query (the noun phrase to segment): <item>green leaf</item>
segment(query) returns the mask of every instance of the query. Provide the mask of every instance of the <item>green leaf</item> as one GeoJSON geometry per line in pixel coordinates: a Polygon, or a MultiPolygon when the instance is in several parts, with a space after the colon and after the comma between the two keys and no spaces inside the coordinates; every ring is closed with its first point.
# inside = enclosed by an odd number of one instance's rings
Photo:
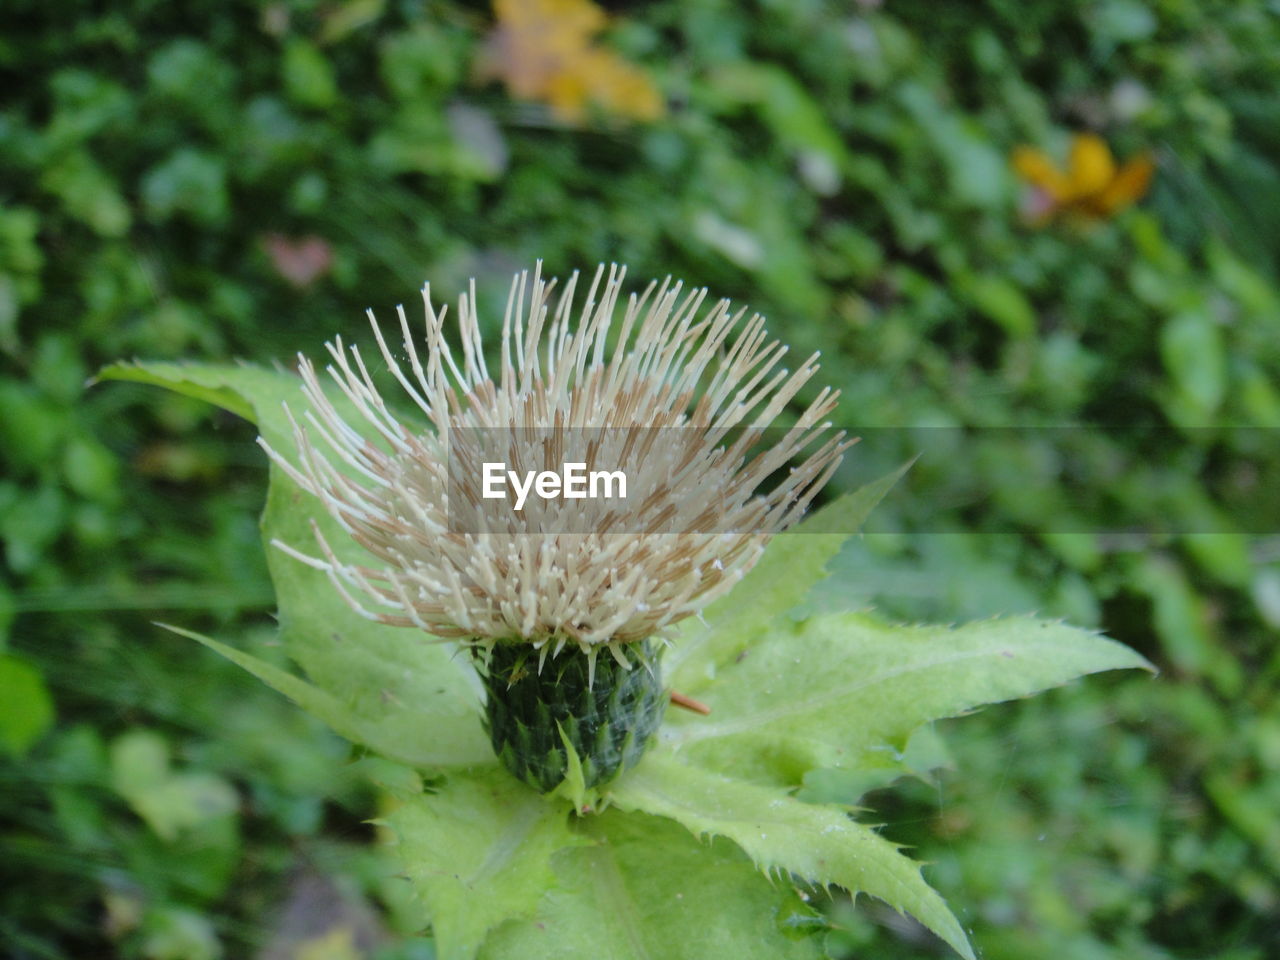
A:
{"type": "MultiPolygon", "coordinates": [[[[431,766],[467,766],[495,762],[494,753],[479,721],[483,690],[467,657],[455,643],[439,643],[414,630],[379,625],[356,615],[338,595],[324,574],[274,549],[268,550],[268,565],[277,594],[282,637],[287,651],[301,666],[313,683],[335,697],[366,724],[382,732],[374,748],[384,751],[392,740],[401,744],[400,755],[432,756],[431,766]]],[[[273,467],[262,536],[314,551],[311,523],[319,525],[338,554],[360,551],[309,496],[301,494],[278,468],[273,467]]]]}
{"type": "Polygon", "coordinates": [[[326,13],[320,39],[325,44],[334,43],[346,37],[354,31],[375,21],[383,14],[386,5],[385,0],[350,0],[344,4],[332,8],[326,13]]]}
{"type": "Polygon", "coordinates": [[[1134,563],[1130,582],[1135,590],[1145,593],[1152,602],[1151,624],[1160,640],[1166,657],[1179,670],[1191,676],[1206,676],[1227,697],[1238,697],[1246,679],[1240,661],[1225,648],[1214,629],[1214,620],[1204,599],[1188,579],[1182,569],[1166,557],[1153,553],[1143,556],[1134,563]]]}
{"type": "Polygon", "coordinates": [[[1004,277],[996,274],[965,274],[956,277],[955,286],[960,294],[977,310],[1001,326],[1009,336],[1018,338],[1029,337],[1036,333],[1037,317],[1035,310],[1017,285],[1004,277]]]}
{"type": "Polygon", "coordinates": [[[671,710],[660,734],[667,748],[682,753],[682,758],[753,780],[796,786],[809,768],[857,766],[867,749],[901,750],[911,732],[926,721],[960,714],[979,705],[1022,697],[1096,671],[1151,666],[1132,650],[1097,634],[1060,623],[1024,618],[981,621],[959,627],[891,625],[865,613],[845,613],[815,617],[798,625],[780,628],[722,671],[699,696],[712,710],[706,717],[671,710]]]}
{"type": "Polygon", "coordinates": [[[1148,5],[1137,0],[1110,0],[1094,7],[1090,25],[1098,38],[1113,43],[1122,43],[1143,39],[1154,33],[1158,26],[1157,18],[1148,5]]]}
{"type": "Polygon", "coordinates": [[[435,794],[413,796],[392,813],[386,823],[396,834],[397,854],[430,910],[439,960],[471,960],[490,929],[503,922],[532,915],[544,891],[554,880],[550,858],[560,849],[588,842],[569,827],[570,805],[547,799],[496,767],[449,776],[435,794]]]}
{"type": "Polygon", "coordinates": [[[227,220],[231,204],[228,191],[226,164],[223,157],[187,146],[179,148],[167,159],[150,170],[143,176],[140,186],[143,205],[156,222],[164,222],[178,214],[184,214],[197,223],[207,227],[218,226],[227,220]]]}
{"type": "Polygon", "coordinates": [[[557,728],[562,743],[565,749],[566,769],[564,778],[550,795],[565,800],[577,811],[588,812],[599,804],[599,793],[597,788],[587,788],[581,759],[569,736],[565,732],[557,720],[557,728]]]}
{"type": "Polygon", "coordinates": [[[842,139],[833,128],[824,113],[801,83],[784,70],[774,65],[744,60],[733,64],[718,67],[708,79],[706,90],[719,107],[749,108],[760,116],[783,145],[792,151],[807,150],[817,152],[836,164],[842,163],[848,156],[842,139]]]}
{"type": "Polygon", "coordinates": [[[346,739],[369,746],[389,758],[420,767],[441,767],[459,764],[458,758],[439,751],[432,738],[420,736],[405,737],[397,712],[384,712],[372,715],[354,711],[326,691],[291,673],[243,651],[196,632],[164,623],[158,623],[162,628],[200,643],[236,664],[322,721],[346,739]]]}
{"type": "MultiPolygon", "coordinates": [[[[180,394],[208,402],[252,422],[257,422],[253,405],[245,397],[281,386],[282,374],[260,368],[166,363],[118,363],[107,366],[99,372],[94,381],[126,381],[160,386],[180,394]],[[239,389],[224,384],[232,382],[240,383],[239,389]]],[[[293,379],[293,391],[300,390],[300,381],[293,379]]]]}
{"type": "Polygon", "coordinates": [[[678,691],[694,694],[713,682],[719,668],[731,661],[774,626],[777,619],[803,601],[811,589],[825,576],[827,563],[838,553],[843,543],[861,527],[869,514],[912,464],[908,463],[891,473],[845,495],[810,516],[792,530],[774,538],[755,567],[731,593],[709,607],[704,616],[708,628],[697,624],[685,628],[685,636],[664,656],[663,669],[678,691]]]}
{"type": "Polygon", "coordinates": [[[836,884],[854,893],[865,892],[918,919],[966,958],[974,958],[964,933],[942,899],[922,878],[919,865],[901,854],[896,846],[854,820],[840,807],[810,804],[795,799],[782,790],[752,785],[651,754],[613,786],[609,796],[619,807],[672,818],[700,837],[708,834],[732,838],[764,871],[793,874],[814,885],[836,884]]]}
{"type": "Polygon", "coordinates": [[[0,747],[14,756],[22,756],[52,725],[55,714],[53,701],[38,669],[24,660],[8,655],[0,655],[0,747]]]}
{"type": "Polygon", "coordinates": [[[132,219],[129,207],[112,178],[96,164],[86,151],[74,151],[49,166],[40,177],[41,185],[59,198],[68,214],[85,223],[102,236],[111,238],[122,237],[127,233],[132,219]]]}
{"type": "Polygon", "coordinates": [[[664,819],[611,811],[576,822],[590,846],[560,852],[553,862],[558,883],[547,892],[531,920],[503,924],[490,935],[480,955],[485,960],[706,960],[710,957],[730,957],[736,960],[816,960],[823,955],[817,938],[805,935],[813,930],[813,914],[792,890],[762,878],[739,848],[723,840],[702,844],[681,827],[664,819]]]}
{"type": "Polygon", "coordinates": [[[322,110],[332,108],[337,101],[339,93],[332,64],[323,52],[307,41],[293,38],[285,47],[282,64],[283,85],[290,99],[301,106],[322,110]]]}
{"type": "Polygon", "coordinates": [[[942,768],[955,769],[955,764],[947,745],[936,725],[927,724],[916,729],[910,736],[904,749],[867,752],[856,766],[842,768],[822,767],[805,772],[802,788],[793,795],[809,803],[857,804],[866,793],[888,787],[904,777],[913,777],[931,785],[936,785],[935,772],[942,768]]]}
{"type": "MultiPolygon", "coordinates": [[[[282,642],[287,652],[327,700],[301,690],[296,677],[288,689],[277,687],[339,731],[391,756],[426,767],[463,767],[494,762],[492,750],[479,722],[482,688],[467,658],[460,655],[456,645],[432,642],[415,631],[376,624],[355,614],[337,595],[325,575],[272,548],[267,560],[279,603],[282,642]]],[[[304,403],[299,380],[291,374],[247,366],[157,364],[108,366],[98,378],[151,383],[212,402],[256,421],[264,438],[278,450],[292,450],[291,430],[282,405],[304,403]]],[[[317,523],[339,554],[359,554],[359,547],[340,531],[315,500],[297,489],[284,473],[273,465],[262,529],[264,541],[276,539],[308,550],[314,543],[311,522],[317,523]]],[[[282,670],[268,683],[288,683],[282,670]]],[[[241,665],[268,679],[246,660],[241,665]]]]}
{"type": "Polygon", "coordinates": [[[165,905],[151,910],[145,915],[141,931],[144,936],[141,949],[146,960],[219,960],[224,954],[210,917],[194,910],[165,905]]]}
{"type": "Polygon", "coordinates": [[[1227,388],[1227,357],[1220,329],[1207,311],[1192,309],[1170,318],[1160,332],[1160,350],[1164,365],[1177,388],[1191,403],[1196,413],[1204,417],[1212,415],[1222,403],[1227,388]]]}
{"type": "Polygon", "coordinates": [[[175,773],[170,769],[170,747],[160,735],[148,730],[135,729],[122,734],[112,743],[110,751],[111,781],[115,790],[161,839],[172,842],[182,832],[213,819],[233,814],[239,806],[239,799],[233,787],[221,777],[202,771],[175,773]]]}

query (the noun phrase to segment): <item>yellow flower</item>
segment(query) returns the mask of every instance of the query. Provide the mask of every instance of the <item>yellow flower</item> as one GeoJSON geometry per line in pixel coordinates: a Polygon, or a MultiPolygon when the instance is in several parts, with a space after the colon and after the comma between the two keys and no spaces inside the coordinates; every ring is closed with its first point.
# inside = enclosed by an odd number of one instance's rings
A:
{"type": "Polygon", "coordinates": [[[1154,169],[1154,163],[1149,153],[1143,153],[1118,166],[1107,144],[1097,135],[1085,133],[1073,136],[1065,172],[1046,152],[1027,146],[1018,147],[1013,153],[1012,164],[1018,175],[1032,186],[1033,192],[1028,211],[1033,221],[1043,223],[1058,215],[1076,215],[1094,219],[1106,218],[1131,205],[1146,194],[1154,169]]]}
{"type": "Polygon", "coordinates": [[[501,78],[515,97],[546,102],[558,118],[571,124],[582,121],[590,104],[612,114],[639,120],[654,120],[665,112],[661,96],[646,73],[593,41],[607,21],[604,12],[589,0],[493,0],[498,25],[489,38],[479,66],[480,79],[501,78]]]}

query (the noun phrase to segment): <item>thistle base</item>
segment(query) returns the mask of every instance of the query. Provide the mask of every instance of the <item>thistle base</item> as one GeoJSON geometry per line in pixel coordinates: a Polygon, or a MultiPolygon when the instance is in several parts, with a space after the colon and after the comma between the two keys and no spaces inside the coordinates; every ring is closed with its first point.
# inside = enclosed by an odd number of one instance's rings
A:
{"type": "Polygon", "coordinates": [[[497,756],[512,774],[545,794],[558,787],[568,772],[566,740],[579,757],[586,788],[606,783],[639,760],[660,722],[667,700],[663,693],[658,651],[648,640],[622,648],[631,668],[624,668],[606,650],[598,653],[590,685],[588,655],[574,648],[548,658],[539,672],[537,651],[524,642],[497,643],[487,655],[476,649],[486,690],[485,727],[497,756]]]}

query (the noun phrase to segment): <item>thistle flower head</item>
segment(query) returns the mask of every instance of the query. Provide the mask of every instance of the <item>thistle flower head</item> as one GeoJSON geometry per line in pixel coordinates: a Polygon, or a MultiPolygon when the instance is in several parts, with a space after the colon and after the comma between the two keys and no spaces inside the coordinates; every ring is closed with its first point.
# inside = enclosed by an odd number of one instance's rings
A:
{"type": "Polygon", "coordinates": [[[460,358],[445,338],[446,308],[437,310],[424,287],[425,330],[419,342],[402,307],[397,308],[401,344],[395,348],[369,313],[380,358],[368,364],[361,351],[337,338],[329,344],[328,387],[306,356],[299,359],[305,401],[300,417],[290,413],[295,451],[266,448],[272,459],[366,551],[362,562],[343,557],[316,527],[317,556],[278,542],[288,554],[326,572],[348,603],[367,619],[487,646],[501,641],[524,640],[545,656],[571,644],[591,656],[607,648],[625,665],[621,645],[654,637],[722,595],[756,562],[768,537],[796,520],[838,465],[848,442],[825,421],[839,394],[823,389],[774,444],[760,451],[761,439],[817,369],[817,353],[791,371],[781,366],[786,348],[766,335],[763,318],[720,301],[705,310],[706,290],[656,280],[621,303],[625,269],[599,267],[580,307],[575,304],[576,272],[558,297],[539,269],[516,276],[508,296],[496,374],[491,374],[483,351],[474,288],[459,299],[460,358]],[[631,479],[628,499],[539,501],[526,511],[484,495],[478,469],[499,444],[504,465],[555,465],[575,442],[631,479]],[[383,366],[404,396],[390,404],[373,379],[383,366]],[[763,482],[788,468],[781,482],[761,493],[763,482]]]}

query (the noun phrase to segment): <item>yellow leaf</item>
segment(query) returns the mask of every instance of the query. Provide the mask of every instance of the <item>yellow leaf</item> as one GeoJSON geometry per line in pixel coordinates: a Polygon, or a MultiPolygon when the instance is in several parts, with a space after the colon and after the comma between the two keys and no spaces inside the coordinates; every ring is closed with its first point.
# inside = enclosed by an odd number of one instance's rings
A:
{"type": "Polygon", "coordinates": [[[1016,172],[1031,185],[1043,191],[1056,203],[1066,199],[1069,189],[1069,182],[1067,177],[1045,152],[1028,146],[1020,146],[1013,151],[1012,164],[1016,172]]]}
{"type": "Polygon", "coordinates": [[[336,926],[324,933],[298,944],[294,953],[295,960],[361,960],[363,955],[355,943],[354,932],[349,926],[336,926]]]}
{"type": "Polygon", "coordinates": [[[1106,143],[1094,133],[1076,134],[1072,141],[1069,158],[1069,177],[1073,199],[1080,199],[1103,191],[1116,175],[1115,166],[1112,154],[1106,143]]]}
{"type": "Polygon", "coordinates": [[[1154,162],[1149,154],[1145,153],[1126,162],[1120,169],[1113,180],[1099,195],[1096,202],[1101,215],[1106,216],[1133,204],[1147,193],[1154,171],[1154,162]]]}
{"type": "Polygon", "coordinates": [[[605,12],[589,0],[493,0],[498,25],[488,39],[479,70],[480,77],[501,79],[513,96],[547,103],[557,117],[566,122],[581,122],[591,104],[614,115],[649,121],[661,116],[665,105],[647,74],[594,41],[606,22],[605,12]]]}

